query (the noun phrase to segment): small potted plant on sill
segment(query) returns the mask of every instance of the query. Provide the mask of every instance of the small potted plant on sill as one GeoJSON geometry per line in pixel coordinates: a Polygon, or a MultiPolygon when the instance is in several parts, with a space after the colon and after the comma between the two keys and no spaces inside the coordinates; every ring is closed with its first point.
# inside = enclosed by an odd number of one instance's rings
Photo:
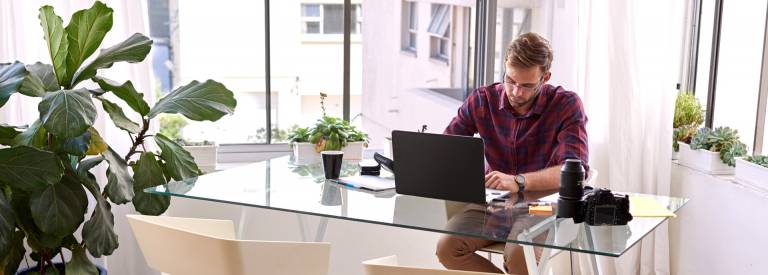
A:
{"type": "Polygon", "coordinates": [[[765,190],[768,190],[768,156],[755,155],[736,159],[735,178],[740,181],[753,185],[765,190]]]}
{"type": "Polygon", "coordinates": [[[340,150],[344,152],[344,159],[355,160],[362,159],[363,148],[367,146],[368,140],[368,136],[347,121],[338,118],[327,116],[325,112],[324,99],[328,96],[324,93],[320,93],[321,107],[323,111],[323,117],[317,120],[316,124],[312,127],[298,128],[294,129],[289,135],[289,139],[293,150],[293,159],[295,163],[302,164],[316,162],[320,161],[320,152],[328,150],[340,150]]]}
{"type": "Polygon", "coordinates": [[[89,256],[97,258],[112,254],[119,246],[112,206],[131,203],[136,212],[147,215],[161,215],[170,206],[170,197],[144,193],[143,189],[198,176],[200,171],[189,153],[178,144],[162,134],[149,132],[150,122],[161,114],[177,113],[196,121],[216,121],[225,115],[233,113],[237,103],[232,92],[217,81],[193,82],[175,89],[151,107],[144,99],[144,94],[136,90],[131,81],[119,83],[100,77],[105,70],[120,62],[135,63],[143,61],[151,50],[152,41],[139,32],[111,47],[102,50],[93,58],[89,59],[101,45],[113,22],[113,10],[97,0],[91,8],[74,12],[67,27],[51,6],[40,7],[39,14],[45,41],[52,59],[50,64],[39,63],[25,64],[18,61],[11,64],[0,64],[0,108],[16,93],[38,99],[39,118],[28,126],[0,125],[0,144],[7,147],[0,149],[0,274],[15,274],[21,262],[27,257],[38,264],[18,274],[106,274],[105,270],[93,264],[89,256]],[[94,102],[99,103],[114,125],[128,134],[132,145],[125,155],[119,154],[103,139],[94,125],[99,114],[94,102]],[[98,182],[94,168],[99,165],[106,165],[105,182],[98,182]],[[159,150],[151,151],[145,144],[153,140],[159,150]],[[65,250],[69,250],[69,260],[65,259],[65,250]],[[121,105],[129,107],[127,115],[121,105]],[[66,262],[54,263],[59,258],[66,262]]]}
{"type": "Polygon", "coordinates": [[[691,92],[686,92],[682,93],[679,93],[676,100],[673,124],[673,160],[678,159],[679,151],[679,147],[678,142],[681,142],[690,144],[691,139],[703,122],[703,109],[697,98],[691,92]]]}
{"type": "Polygon", "coordinates": [[[714,131],[708,128],[701,128],[693,137],[690,144],[680,142],[680,164],[711,174],[734,174],[735,158],[746,155],[747,146],[739,141],[739,136],[737,130],[726,127],[718,127],[714,131]]]}

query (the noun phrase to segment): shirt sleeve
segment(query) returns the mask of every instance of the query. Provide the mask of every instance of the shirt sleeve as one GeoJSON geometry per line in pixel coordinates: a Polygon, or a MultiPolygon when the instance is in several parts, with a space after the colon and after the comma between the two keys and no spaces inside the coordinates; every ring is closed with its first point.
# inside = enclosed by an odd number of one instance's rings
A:
{"type": "Polygon", "coordinates": [[[451,121],[444,131],[444,134],[471,136],[478,132],[475,117],[476,113],[479,112],[482,105],[480,92],[476,89],[464,102],[458,110],[457,114],[451,121]]]}
{"type": "Polygon", "coordinates": [[[586,171],[589,171],[588,159],[589,161],[588,140],[586,128],[587,118],[581,101],[576,94],[574,94],[565,100],[564,108],[559,116],[564,118],[562,125],[557,135],[558,148],[553,153],[551,161],[554,165],[560,165],[564,164],[566,159],[580,159],[582,162],[586,171]]]}

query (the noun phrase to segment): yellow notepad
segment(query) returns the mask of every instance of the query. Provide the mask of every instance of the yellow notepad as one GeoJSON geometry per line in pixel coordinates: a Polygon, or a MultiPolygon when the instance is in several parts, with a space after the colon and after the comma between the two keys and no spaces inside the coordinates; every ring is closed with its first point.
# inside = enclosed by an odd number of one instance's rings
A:
{"type": "Polygon", "coordinates": [[[635,217],[676,217],[676,215],[665,207],[660,203],[651,197],[637,196],[631,196],[631,194],[629,198],[630,202],[630,213],[635,217]]]}

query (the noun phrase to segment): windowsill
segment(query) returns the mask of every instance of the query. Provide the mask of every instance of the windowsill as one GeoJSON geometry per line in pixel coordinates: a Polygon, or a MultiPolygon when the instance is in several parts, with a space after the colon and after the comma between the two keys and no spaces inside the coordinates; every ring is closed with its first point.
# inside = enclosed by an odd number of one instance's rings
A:
{"type": "MultiPolygon", "coordinates": [[[[339,44],[343,43],[343,34],[301,34],[301,42],[305,44],[334,44],[338,43],[339,44]]],[[[358,44],[362,43],[362,34],[350,34],[350,42],[353,44],[358,44]]]]}
{"type": "Polygon", "coordinates": [[[405,48],[401,49],[401,54],[412,57],[417,57],[417,53],[415,49],[408,48],[405,48]]]}
{"type": "Polygon", "coordinates": [[[438,56],[430,56],[430,62],[437,64],[448,66],[450,65],[450,60],[444,57],[438,56]]]}

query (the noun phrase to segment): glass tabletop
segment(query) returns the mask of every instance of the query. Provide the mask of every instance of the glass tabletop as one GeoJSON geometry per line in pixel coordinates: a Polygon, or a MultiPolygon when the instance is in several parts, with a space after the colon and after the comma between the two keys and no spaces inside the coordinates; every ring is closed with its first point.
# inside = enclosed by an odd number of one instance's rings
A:
{"type": "MultiPolygon", "coordinates": [[[[503,202],[495,202],[487,204],[473,204],[396,194],[394,190],[375,192],[351,188],[324,180],[322,166],[318,164],[300,165],[292,164],[289,157],[280,157],[163,185],[145,189],[149,193],[181,197],[233,204],[368,223],[427,231],[468,236],[492,240],[618,257],[668,218],[636,217],[626,226],[589,226],[583,223],[574,224],[571,219],[557,219],[551,215],[533,215],[528,213],[528,203],[557,192],[527,192],[503,202]]],[[[680,209],[689,199],[637,194],[630,196],[650,196],[673,212],[680,209]]],[[[344,161],[341,176],[359,175],[359,164],[353,161],[344,161]]]]}

